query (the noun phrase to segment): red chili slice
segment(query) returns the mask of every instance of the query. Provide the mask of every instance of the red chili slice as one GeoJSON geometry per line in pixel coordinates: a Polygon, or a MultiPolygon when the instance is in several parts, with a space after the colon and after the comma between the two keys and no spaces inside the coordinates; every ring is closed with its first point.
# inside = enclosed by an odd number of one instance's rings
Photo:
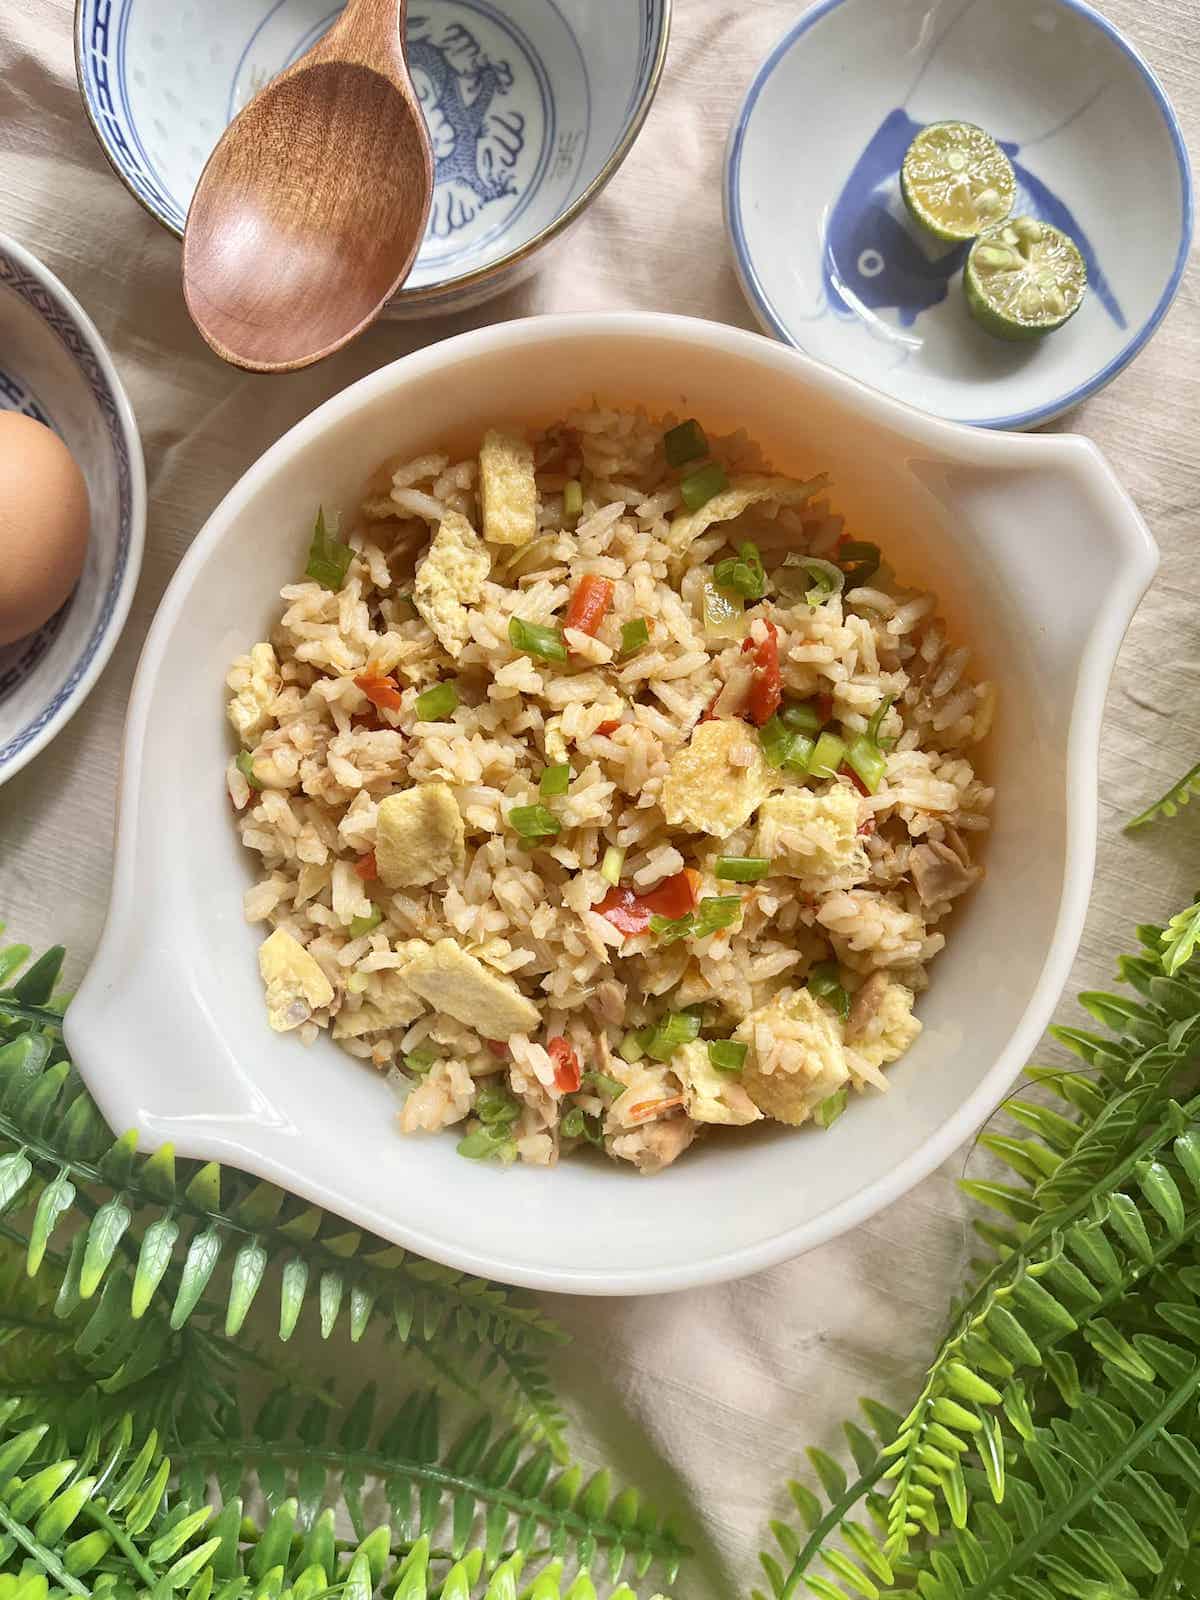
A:
{"type": "Polygon", "coordinates": [[[779,658],[777,630],[772,623],[766,623],[767,637],[756,646],[754,674],[749,696],[749,712],[756,726],[762,727],[773,717],[782,702],[782,684],[779,658]]]}
{"type": "Polygon", "coordinates": [[[562,1094],[577,1093],[582,1081],[582,1073],[578,1055],[566,1039],[560,1035],[548,1040],[547,1050],[555,1064],[555,1086],[562,1094]]]}
{"type": "Polygon", "coordinates": [[[698,900],[699,873],[693,869],[685,870],[665,880],[653,889],[641,895],[640,899],[650,912],[676,920],[694,910],[698,900]]]}
{"type": "Polygon", "coordinates": [[[656,914],[675,920],[696,908],[699,874],[693,869],[685,869],[644,894],[637,894],[631,889],[619,886],[613,888],[592,908],[628,937],[642,933],[648,928],[651,916],[656,914]]]}
{"type": "Polygon", "coordinates": [[[606,919],[624,935],[634,936],[645,931],[649,925],[651,912],[631,889],[617,886],[608,891],[602,900],[594,905],[593,909],[606,919]]]}
{"type": "Polygon", "coordinates": [[[392,678],[372,670],[370,665],[364,673],[356,676],[354,680],[355,684],[372,704],[382,709],[397,711],[402,708],[402,697],[396,681],[392,678]]]}
{"type": "Polygon", "coordinates": [[[620,719],[606,721],[597,726],[595,733],[602,736],[609,736],[614,732],[622,725],[620,719]]]}
{"type": "Polygon", "coordinates": [[[843,764],[840,769],[841,774],[848,777],[861,796],[869,796],[871,791],[856,772],[847,764],[843,764]]]}
{"type": "Polygon", "coordinates": [[[508,1046],[503,1040],[489,1039],[485,1039],[484,1043],[489,1052],[498,1059],[507,1059],[509,1054],[508,1046]]]}
{"type": "Polygon", "coordinates": [[[354,865],[354,872],[365,882],[376,880],[378,876],[378,869],[374,851],[370,851],[358,858],[354,865]]]}
{"type": "Polygon", "coordinates": [[[563,624],[565,628],[578,630],[594,636],[612,603],[613,595],[613,583],[608,579],[593,575],[587,575],[581,580],[572,597],[563,624]]]}

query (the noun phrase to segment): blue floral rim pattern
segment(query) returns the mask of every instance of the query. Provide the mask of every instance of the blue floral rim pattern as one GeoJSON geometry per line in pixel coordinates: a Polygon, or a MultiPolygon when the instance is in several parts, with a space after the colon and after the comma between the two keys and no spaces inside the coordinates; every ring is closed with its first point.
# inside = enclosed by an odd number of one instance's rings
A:
{"type": "MultiPolygon", "coordinates": [[[[125,37],[134,0],[76,0],[75,45],[77,74],[86,109],[98,139],[112,167],[147,211],[179,237],[186,219],[183,209],[167,188],[145,146],[131,109],[125,79],[125,37]]],[[[456,299],[471,295],[475,286],[529,255],[565,227],[597,193],[624,158],[649,109],[664,62],[673,0],[641,0],[638,75],[630,94],[619,137],[592,178],[535,237],[490,260],[454,271],[456,256],[439,262],[447,276],[400,293],[398,304],[435,297],[440,307],[451,309],[456,299]]],[[[520,203],[522,211],[536,194],[552,164],[554,103],[537,53],[523,44],[527,60],[534,69],[547,126],[544,158],[520,203]]],[[[485,0],[464,1],[518,38],[513,22],[485,0]]],[[[467,258],[511,227],[512,215],[492,234],[471,242],[467,258]]],[[[584,81],[588,83],[587,63],[580,50],[584,81]]],[[[561,18],[561,8],[549,0],[561,18]]]]}
{"type": "MultiPolygon", "coordinates": [[[[1119,29],[1084,0],[1058,0],[1066,8],[1082,16],[1108,36],[1124,52],[1145,81],[1162,116],[1178,165],[1181,189],[1181,233],[1172,274],[1151,316],[1112,361],[1085,383],[1033,411],[1006,416],[959,420],[968,425],[1000,430],[1024,429],[1049,421],[1074,407],[1112,381],[1140,352],[1164,319],[1178,291],[1189,257],[1194,229],[1194,201],[1191,165],[1182,129],[1167,94],[1150,66],[1119,29]]],[[[741,161],[746,132],[760,94],[781,61],[813,26],[846,0],[819,0],[777,44],[751,81],[730,137],[725,173],[725,212],[739,277],[757,313],[779,339],[795,348],[802,348],[775,307],[758,277],[746,238],[741,212],[741,161]]]]}
{"type": "Polygon", "coordinates": [[[116,558],[95,625],[61,686],[33,719],[0,746],[0,773],[35,741],[73,698],[86,674],[95,664],[122,600],[134,541],[134,489],[132,463],[117,400],[86,336],[50,286],[0,250],[0,285],[14,290],[31,306],[67,350],[84,377],[104,417],[117,467],[119,518],[116,558]]]}

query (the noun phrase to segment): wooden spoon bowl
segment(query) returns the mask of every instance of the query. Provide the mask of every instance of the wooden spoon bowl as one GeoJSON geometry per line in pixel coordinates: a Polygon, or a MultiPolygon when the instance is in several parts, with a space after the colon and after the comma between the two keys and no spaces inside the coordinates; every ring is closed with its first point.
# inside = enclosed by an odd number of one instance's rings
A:
{"type": "Polygon", "coordinates": [[[407,0],[351,0],[336,24],[306,55],[266,87],[232,122],[205,166],[188,212],[183,249],[184,294],[190,313],[203,337],[221,358],[248,371],[279,372],[302,368],[340,348],[371,323],[408,275],[424,235],[433,191],[433,159],[426,125],[407,68],[402,37],[407,0]]]}

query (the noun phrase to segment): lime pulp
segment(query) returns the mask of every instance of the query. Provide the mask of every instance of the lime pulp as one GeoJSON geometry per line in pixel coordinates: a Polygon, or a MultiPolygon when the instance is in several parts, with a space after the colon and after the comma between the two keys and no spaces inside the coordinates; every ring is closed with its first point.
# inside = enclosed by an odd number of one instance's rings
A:
{"type": "Polygon", "coordinates": [[[1003,221],[1013,209],[1017,185],[1011,162],[994,138],[983,129],[965,122],[939,122],[928,125],[913,140],[902,164],[901,185],[904,200],[915,222],[943,241],[966,241],[1003,221]]]}
{"type": "Polygon", "coordinates": [[[1037,338],[1062,326],[1079,308],[1087,288],[1086,264],[1073,240],[1051,225],[1029,217],[1017,217],[983,234],[972,247],[965,270],[966,300],[977,321],[989,332],[1003,339],[1018,340],[1037,338]]]}

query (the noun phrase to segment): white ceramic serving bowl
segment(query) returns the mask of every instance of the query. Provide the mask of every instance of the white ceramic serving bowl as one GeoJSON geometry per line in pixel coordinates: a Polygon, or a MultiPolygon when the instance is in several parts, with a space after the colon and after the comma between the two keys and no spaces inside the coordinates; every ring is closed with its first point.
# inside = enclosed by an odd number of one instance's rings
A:
{"type": "Polygon", "coordinates": [[[1156,569],[1156,546],[1096,448],[1076,436],[989,435],[925,417],[757,335],[697,320],[655,315],[582,315],[525,320],[465,334],[367,376],[292,429],[236,485],[194,541],[167,593],[147,641],[129,707],[113,900],[101,948],[67,1015],[67,1043],[111,1125],[258,1173],[430,1258],[503,1281],[569,1292],[628,1294],[673,1289],[748,1273],[821,1243],[887,1205],[954,1151],[1007,1090],[1041,1034],[1069,973],[1090,890],[1096,831],[1096,754],[1105,689],[1127,622],[1156,569]],[[828,1134],[768,1125],[704,1143],[663,1176],[644,1180],[622,1165],[585,1160],[505,1171],[460,1160],[453,1136],[400,1137],[386,1083],[324,1039],[311,1049],[267,1029],[255,954],[263,929],[244,924],[240,902],[256,865],[238,843],[223,782],[231,747],[221,692],[228,662],[267,633],[278,613],[277,589],[303,568],[315,506],[353,508],[369,472],[388,454],[412,455],[445,441],[468,452],[495,421],[542,424],[590,398],[696,414],[715,430],[744,426],[780,468],[804,475],[828,468],[852,530],[883,543],[903,575],[938,588],[945,612],[1001,695],[983,767],[998,789],[986,880],[963,908],[919,1006],[925,1032],[892,1074],[889,1099],[861,1098],[828,1134]]]}
{"type": "MultiPolygon", "coordinates": [[[[652,104],[665,60],[672,0],[413,0],[408,16],[409,61],[431,132],[436,165],[434,198],[428,231],[409,280],[389,307],[394,316],[463,310],[515,283],[532,266],[538,250],[577,219],[625,159],[652,104]]],[[[178,236],[205,160],[229,121],[268,80],[312,46],[338,15],[341,6],[321,0],[76,0],[76,64],[80,90],[96,136],[118,176],[150,213],[178,236]]]]}
{"type": "Polygon", "coordinates": [[[1067,410],[1114,378],[1154,334],[1179,287],[1191,243],[1193,215],[1190,163],[1176,115],[1149,66],[1111,23],[1081,0],[824,0],[806,9],[757,72],[730,135],[725,178],[725,216],[742,287],[763,328],[808,353],[934,414],[996,428],[1030,428],[1067,410]],[[1081,310],[1064,329],[1038,342],[1008,345],[976,326],[962,299],[962,250],[930,242],[908,217],[899,189],[899,165],[918,127],[939,120],[968,120],[988,128],[1012,155],[1020,182],[1015,214],[1033,214],[1068,230],[1084,251],[1092,286],[1081,310]]]}
{"type": "Polygon", "coordinates": [[[124,625],[140,570],[146,515],[145,475],[140,441],[133,411],[99,334],[77,301],[51,273],[15,241],[0,234],[0,409],[21,411],[56,429],[71,451],[87,480],[91,509],[91,529],[84,570],[70,599],[48,622],[27,637],[0,649],[0,784],[15,774],[59,731],[83,702],[107,661],[124,625]]]}

